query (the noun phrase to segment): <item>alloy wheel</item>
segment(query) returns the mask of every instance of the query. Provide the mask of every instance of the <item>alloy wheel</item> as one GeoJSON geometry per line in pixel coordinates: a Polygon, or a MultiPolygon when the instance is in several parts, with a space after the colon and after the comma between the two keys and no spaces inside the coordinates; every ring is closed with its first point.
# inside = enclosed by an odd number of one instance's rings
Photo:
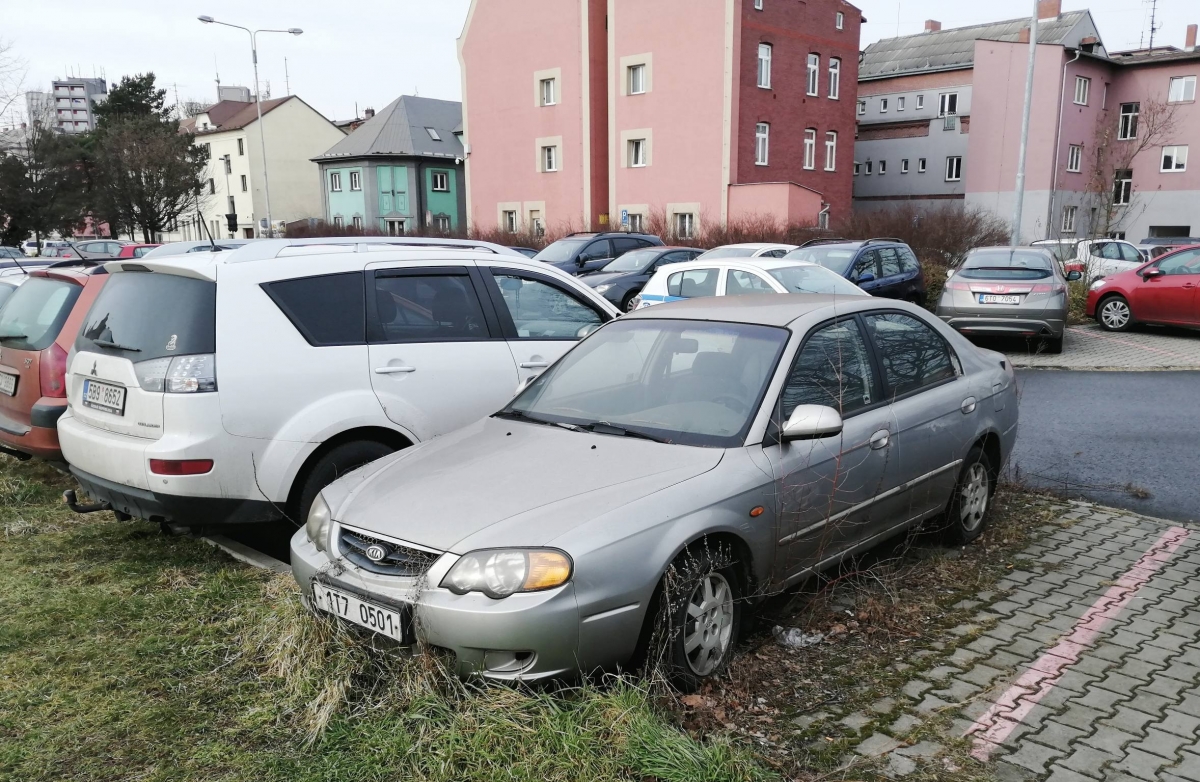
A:
{"type": "Polygon", "coordinates": [[[1113,330],[1121,330],[1127,326],[1131,318],[1130,308],[1124,300],[1118,298],[1109,300],[1102,305],[1100,316],[1104,325],[1113,330]]]}
{"type": "Polygon", "coordinates": [[[707,676],[717,669],[726,657],[731,646],[734,615],[733,594],[731,586],[723,575],[717,572],[710,572],[697,584],[688,601],[683,635],[684,649],[689,668],[698,676],[707,676]]]}
{"type": "Polygon", "coordinates": [[[987,471],[983,464],[976,462],[969,467],[961,492],[960,519],[964,530],[968,532],[974,531],[981,525],[987,509],[989,494],[989,479],[987,471]]]}

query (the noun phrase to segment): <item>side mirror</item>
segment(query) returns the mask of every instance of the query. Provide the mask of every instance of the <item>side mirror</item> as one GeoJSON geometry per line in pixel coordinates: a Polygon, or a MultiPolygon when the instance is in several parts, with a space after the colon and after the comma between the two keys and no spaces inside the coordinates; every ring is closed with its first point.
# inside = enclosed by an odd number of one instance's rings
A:
{"type": "Polygon", "coordinates": [[[1067,273],[1066,277],[1067,281],[1079,281],[1082,277],[1082,273],[1077,270],[1072,270],[1067,273]]]}
{"type": "Polygon", "coordinates": [[[860,284],[872,282],[876,279],[873,273],[868,272],[859,276],[856,281],[858,285],[860,284]]]}
{"type": "Polygon", "coordinates": [[[1145,269],[1142,273],[1144,280],[1151,280],[1165,275],[1162,269],[1156,267],[1145,269]]]}
{"type": "Polygon", "coordinates": [[[799,405],[795,409],[784,426],[780,434],[780,440],[785,442],[793,440],[821,438],[839,434],[843,431],[843,422],[839,412],[831,407],[816,405],[799,405]]]}

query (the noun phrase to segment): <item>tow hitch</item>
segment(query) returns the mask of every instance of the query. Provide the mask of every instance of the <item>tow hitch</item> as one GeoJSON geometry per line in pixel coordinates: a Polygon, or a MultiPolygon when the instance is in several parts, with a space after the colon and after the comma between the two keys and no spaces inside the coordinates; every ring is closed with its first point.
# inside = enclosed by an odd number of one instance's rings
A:
{"type": "Polygon", "coordinates": [[[66,505],[74,512],[80,514],[86,514],[96,512],[112,510],[111,504],[107,502],[96,503],[87,505],[79,504],[75,490],[70,489],[63,492],[63,499],[66,505]]]}

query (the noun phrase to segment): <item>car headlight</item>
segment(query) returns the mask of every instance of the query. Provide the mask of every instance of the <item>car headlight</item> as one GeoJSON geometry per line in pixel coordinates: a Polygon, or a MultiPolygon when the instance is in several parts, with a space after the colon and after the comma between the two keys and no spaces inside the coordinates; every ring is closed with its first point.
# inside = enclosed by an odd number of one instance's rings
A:
{"type": "Polygon", "coordinates": [[[1106,280],[1102,278],[1093,282],[1090,287],[1091,290],[1096,290],[1102,287],[1106,284],[1106,280]]]}
{"type": "Polygon", "coordinates": [[[595,287],[594,289],[597,293],[602,294],[611,289],[613,285],[609,284],[603,284],[595,287]]]}
{"type": "Polygon", "coordinates": [[[547,549],[499,549],[470,552],[459,559],[443,579],[440,586],[460,595],[472,592],[481,592],[494,599],[500,599],[518,592],[533,592],[559,587],[570,579],[573,565],[569,556],[562,551],[547,549]]]}
{"type": "Polygon", "coordinates": [[[331,511],[321,495],[318,495],[314,501],[309,512],[305,527],[308,538],[319,551],[326,551],[331,519],[331,511]]]}

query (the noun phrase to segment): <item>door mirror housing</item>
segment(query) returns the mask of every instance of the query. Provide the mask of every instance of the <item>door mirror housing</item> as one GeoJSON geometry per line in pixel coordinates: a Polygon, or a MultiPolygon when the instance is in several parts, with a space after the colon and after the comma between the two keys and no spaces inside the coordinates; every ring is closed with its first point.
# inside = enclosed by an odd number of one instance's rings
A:
{"type": "Polygon", "coordinates": [[[843,420],[838,411],[831,407],[818,405],[799,405],[795,409],[784,426],[780,434],[780,440],[785,442],[793,440],[822,438],[840,434],[843,429],[843,420]]]}
{"type": "Polygon", "coordinates": [[[1082,277],[1082,273],[1077,270],[1072,270],[1067,273],[1066,277],[1067,281],[1079,281],[1082,277]]]}
{"type": "Polygon", "coordinates": [[[858,276],[855,282],[860,285],[866,283],[872,282],[876,279],[874,273],[867,272],[858,276]]]}
{"type": "Polygon", "coordinates": [[[1155,267],[1145,269],[1142,273],[1143,278],[1148,281],[1165,275],[1162,269],[1155,267]]]}

